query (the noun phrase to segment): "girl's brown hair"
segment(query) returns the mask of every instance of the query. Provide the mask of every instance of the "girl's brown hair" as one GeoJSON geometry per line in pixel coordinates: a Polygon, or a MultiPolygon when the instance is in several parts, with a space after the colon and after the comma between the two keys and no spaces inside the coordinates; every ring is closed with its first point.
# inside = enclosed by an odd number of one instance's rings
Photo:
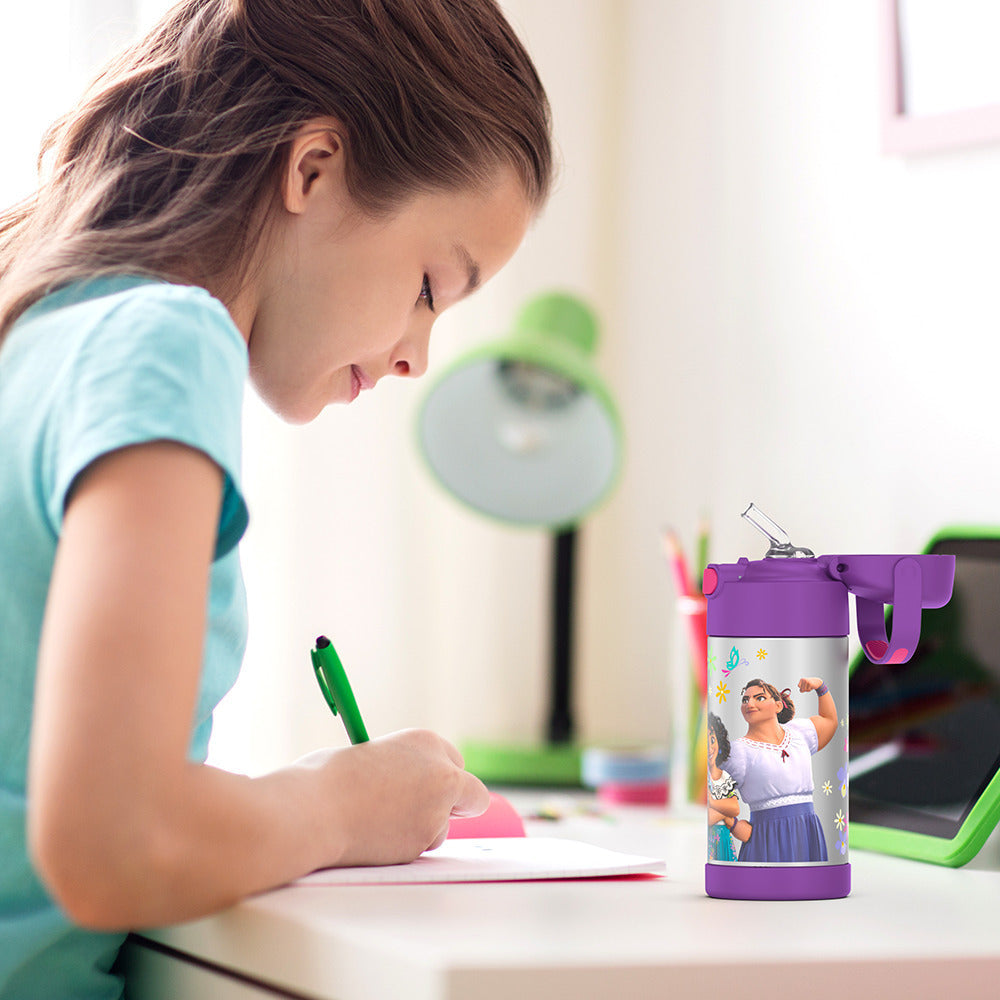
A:
{"type": "Polygon", "coordinates": [[[720,764],[727,760],[731,751],[731,744],[729,739],[728,732],[720,717],[711,712],[708,712],[708,717],[707,727],[709,734],[714,733],[716,737],[718,748],[716,762],[720,764]]]}
{"type": "Polygon", "coordinates": [[[292,136],[304,123],[321,116],[335,119],[346,151],[347,185],[359,208],[372,216],[389,212],[416,192],[486,187],[503,166],[515,169],[529,202],[538,209],[548,195],[552,173],[549,105],[529,56],[493,0],[181,0],[146,37],[120,55],[100,74],[79,105],[48,130],[38,159],[42,183],[33,195],[0,215],[0,338],[24,310],[55,287],[86,277],[125,272],[209,285],[216,294],[233,294],[246,275],[251,253],[264,233],[292,136]]]}

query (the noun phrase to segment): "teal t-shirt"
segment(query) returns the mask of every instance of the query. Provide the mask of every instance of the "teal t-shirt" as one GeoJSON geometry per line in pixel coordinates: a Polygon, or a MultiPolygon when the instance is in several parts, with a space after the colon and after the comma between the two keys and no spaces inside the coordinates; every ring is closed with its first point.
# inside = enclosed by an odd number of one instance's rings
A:
{"type": "Polygon", "coordinates": [[[98,279],[66,287],[42,299],[17,321],[0,348],[0,999],[55,997],[75,1000],[120,997],[123,983],[109,971],[125,935],[96,933],[73,927],[47,894],[33,870],[26,851],[26,774],[38,647],[45,602],[66,499],[76,477],[99,456],[128,445],[155,440],[176,440],[208,454],[224,472],[224,493],[210,583],[208,623],[199,695],[189,750],[192,760],[205,759],[213,709],[236,679],[246,644],[246,604],[237,546],[248,522],[240,484],[242,395],[248,366],[246,345],[224,306],[202,289],[124,276],[98,279]]]}

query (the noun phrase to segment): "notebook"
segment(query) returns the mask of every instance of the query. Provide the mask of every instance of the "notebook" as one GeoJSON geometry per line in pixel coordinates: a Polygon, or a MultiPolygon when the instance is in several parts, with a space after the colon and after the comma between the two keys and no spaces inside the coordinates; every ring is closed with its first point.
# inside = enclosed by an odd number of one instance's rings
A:
{"type": "Polygon", "coordinates": [[[450,838],[439,848],[426,852],[409,864],[383,866],[321,869],[292,882],[294,886],[339,886],[365,884],[415,884],[587,878],[649,874],[658,875],[664,873],[664,860],[618,852],[573,840],[540,837],[450,838]]]}

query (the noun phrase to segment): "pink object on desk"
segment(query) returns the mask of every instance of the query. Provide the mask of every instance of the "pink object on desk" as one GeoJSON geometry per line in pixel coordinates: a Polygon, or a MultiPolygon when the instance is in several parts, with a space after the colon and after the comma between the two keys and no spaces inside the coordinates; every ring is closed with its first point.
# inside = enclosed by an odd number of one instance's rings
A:
{"type": "Polygon", "coordinates": [[[522,819],[509,801],[497,793],[490,791],[490,802],[485,812],[478,817],[454,817],[450,820],[448,838],[476,838],[525,837],[525,831],[522,819]]]}
{"type": "Polygon", "coordinates": [[[598,800],[608,805],[630,804],[666,805],[669,800],[669,786],[666,780],[646,783],[630,782],[609,782],[598,787],[597,794],[598,800]]]}

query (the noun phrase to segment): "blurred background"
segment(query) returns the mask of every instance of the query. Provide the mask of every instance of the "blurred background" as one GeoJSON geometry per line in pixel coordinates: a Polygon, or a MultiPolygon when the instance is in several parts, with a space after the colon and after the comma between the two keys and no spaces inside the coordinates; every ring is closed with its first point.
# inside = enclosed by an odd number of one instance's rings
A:
{"type": "MultiPolygon", "coordinates": [[[[673,585],[659,539],[669,524],[692,549],[699,519],[709,518],[713,560],[762,556],[761,540],[738,516],[752,500],[787,529],[794,542],[820,552],[919,551],[942,524],[1000,522],[1000,432],[995,414],[1000,366],[1000,141],[902,155],[884,152],[882,138],[884,50],[880,1],[850,0],[828,5],[785,0],[507,0],[502,4],[533,56],[551,98],[561,171],[553,199],[507,270],[434,327],[430,378],[461,351],[504,333],[522,303],[536,292],[563,288],[587,299],[602,321],[598,363],[622,410],[626,449],[624,475],[611,500],[581,525],[576,632],[576,723],[584,742],[667,741],[673,672],[682,644],[675,634],[673,585]]],[[[253,775],[346,736],[315,688],[308,652],[319,632],[334,638],[373,735],[408,726],[430,726],[453,738],[538,739],[544,726],[549,620],[549,535],[495,525],[464,509],[431,482],[416,448],[415,417],[425,385],[395,380],[302,428],[285,427],[247,390],[244,471],[252,522],[242,547],[252,626],[243,676],[217,713],[212,762],[253,775]]],[[[160,0],[54,0],[0,14],[0,91],[5,120],[0,198],[6,204],[32,189],[37,143],[45,126],[72,103],[99,61],[169,6],[160,0]]]]}

